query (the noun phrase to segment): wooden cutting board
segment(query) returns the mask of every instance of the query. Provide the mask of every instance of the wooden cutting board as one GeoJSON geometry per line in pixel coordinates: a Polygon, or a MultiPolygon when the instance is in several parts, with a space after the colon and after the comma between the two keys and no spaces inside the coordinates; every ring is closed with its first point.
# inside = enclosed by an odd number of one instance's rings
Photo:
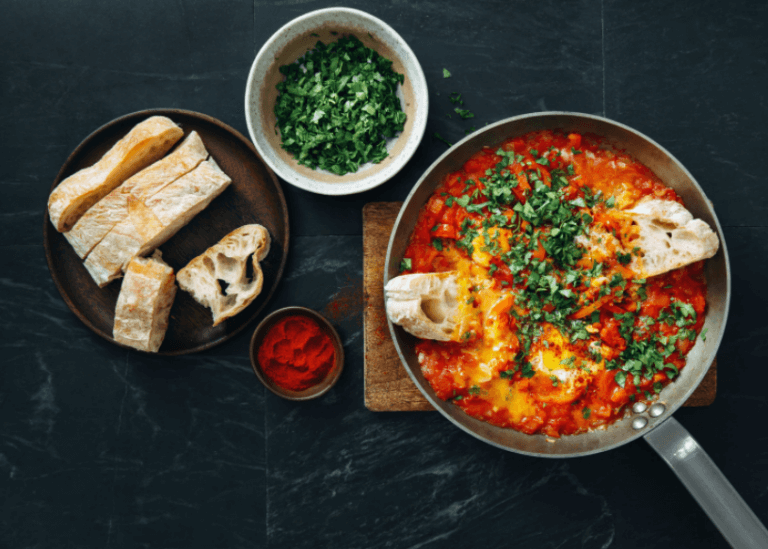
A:
{"type": "MultiPolygon", "coordinates": [[[[363,209],[363,266],[364,314],[364,380],[365,406],[372,411],[429,411],[434,409],[411,380],[400,361],[389,333],[384,306],[383,285],[383,275],[386,252],[391,231],[402,204],[401,202],[367,203],[363,209]]],[[[708,406],[715,400],[717,381],[717,366],[715,361],[697,389],[683,406],[708,406]]]]}

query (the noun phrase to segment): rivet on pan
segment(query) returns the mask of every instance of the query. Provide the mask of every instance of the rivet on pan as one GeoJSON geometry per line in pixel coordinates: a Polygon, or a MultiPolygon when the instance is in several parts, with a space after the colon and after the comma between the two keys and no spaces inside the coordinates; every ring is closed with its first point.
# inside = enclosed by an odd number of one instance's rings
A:
{"type": "Polygon", "coordinates": [[[646,403],[642,402],[636,402],[633,406],[632,408],[633,412],[638,414],[642,413],[646,411],[647,407],[646,403]]]}
{"type": "Polygon", "coordinates": [[[637,417],[632,420],[632,427],[637,430],[644,428],[647,425],[648,421],[645,417],[637,417]]]}
{"type": "Polygon", "coordinates": [[[661,415],[665,412],[665,405],[660,403],[654,403],[650,408],[649,414],[653,417],[657,417],[661,415]]]}

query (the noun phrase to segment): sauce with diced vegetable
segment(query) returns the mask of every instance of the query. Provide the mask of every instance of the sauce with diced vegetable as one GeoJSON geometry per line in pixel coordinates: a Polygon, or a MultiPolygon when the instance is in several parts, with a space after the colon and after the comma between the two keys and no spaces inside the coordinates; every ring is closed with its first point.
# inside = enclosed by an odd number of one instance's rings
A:
{"type": "Polygon", "coordinates": [[[459,342],[421,341],[415,346],[423,374],[440,398],[451,401],[473,417],[531,434],[540,432],[552,437],[583,432],[608,424],[623,416],[629,403],[652,400],[685,367],[685,357],[701,334],[706,308],[706,285],[702,261],[652,278],[640,279],[631,268],[641,252],[632,242],[639,236],[630,216],[622,212],[646,196],[682,202],[681,198],[644,166],[626,154],[602,147],[598,138],[544,131],[509,140],[499,147],[478,152],[460,170],[447,176],[421,211],[400,268],[406,273],[459,272],[459,342]]]}

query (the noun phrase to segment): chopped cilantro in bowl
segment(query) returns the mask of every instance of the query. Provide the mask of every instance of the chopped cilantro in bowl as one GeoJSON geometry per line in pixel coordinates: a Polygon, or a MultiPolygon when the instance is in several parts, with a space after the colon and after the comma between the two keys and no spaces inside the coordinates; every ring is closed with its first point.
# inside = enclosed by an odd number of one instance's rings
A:
{"type": "MultiPolygon", "coordinates": [[[[286,183],[309,192],[332,196],[349,195],[369,190],[384,183],[400,172],[413,156],[425,134],[429,102],[426,78],[417,57],[402,37],[385,22],[360,10],[336,7],[312,11],[288,22],[267,40],[255,57],[248,75],[245,92],[245,116],[248,133],[258,154],[269,169],[286,183]],[[308,105],[313,98],[303,96],[295,101],[307,109],[307,118],[293,125],[296,134],[294,146],[307,155],[300,164],[298,155],[282,146],[289,137],[287,129],[281,128],[275,110],[280,94],[278,84],[289,80],[279,68],[292,65],[310,80],[320,69],[315,65],[305,75],[302,66],[317,49],[316,44],[320,40],[333,53],[341,39],[352,35],[387,61],[379,67],[365,59],[366,67],[376,69],[371,72],[390,82],[383,70],[389,68],[399,81],[395,86],[397,102],[389,109],[382,99],[375,99],[383,82],[374,79],[375,87],[367,84],[367,89],[350,89],[354,73],[345,84],[342,93],[329,86],[328,95],[354,93],[344,101],[355,101],[359,116],[355,117],[343,111],[344,104],[334,103],[328,98],[329,109],[317,104],[310,113],[308,105]],[[369,124],[379,126],[379,138],[366,141],[356,138],[356,124],[369,117],[369,124]],[[344,131],[333,135],[325,125],[339,123],[344,131]],[[388,152],[384,160],[373,163],[383,144],[388,152]],[[357,93],[367,94],[367,100],[357,99],[357,93]],[[333,119],[336,108],[343,110],[333,119]],[[385,137],[389,130],[395,137],[385,137]],[[333,162],[330,151],[336,155],[333,162]]],[[[349,55],[351,64],[356,59],[347,51],[338,50],[339,55],[349,55]]],[[[344,74],[332,74],[339,85],[344,74]]],[[[313,82],[313,87],[303,91],[313,92],[318,82],[313,82]]],[[[288,108],[285,113],[290,117],[295,110],[288,108]]],[[[297,80],[293,83],[294,89],[301,88],[297,80]]],[[[351,42],[350,47],[357,49],[358,44],[351,42]]]]}
{"type": "Polygon", "coordinates": [[[379,163],[388,156],[386,141],[403,131],[406,117],[397,94],[397,87],[404,82],[404,76],[394,71],[390,60],[364,45],[353,34],[328,44],[318,41],[315,47],[294,63],[281,66],[280,71],[286,79],[276,86],[279,92],[274,111],[282,139],[281,146],[293,155],[299,164],[315,169],[319,168],[340,175],[355,172],[366,162],[379,163]]]}

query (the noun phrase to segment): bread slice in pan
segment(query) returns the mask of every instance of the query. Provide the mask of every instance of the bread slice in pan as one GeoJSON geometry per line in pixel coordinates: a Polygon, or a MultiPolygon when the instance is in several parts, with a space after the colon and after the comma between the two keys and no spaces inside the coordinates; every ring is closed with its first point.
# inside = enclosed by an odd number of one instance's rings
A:
{"type": "Polygon", "coordinates": [[[145,256],[164,243],[201,211],[231,183],[231,179],[220,169],[212,158],[199,164],[197,168],[168,185],[145,202],[135,197],[128,197],[128,216],[114,227],[109,232],[91,252],[85,262],[86,268],[100,287],[121,276],[130,261],[136,256],[145,256]]]}
{"type": "Polygon", "coordinates": [[[158,249],[151,258],[135,258],[128,265],[116,306],[113,332],[113,336],[116,341],[143,351],[157,352],[162,344],[169,322],[169,314],[177,291],[173,269],[161,260],[161,254],[158,249]]]}
{"type": "Polygon", "coordinates": [[[391,279],[385,287],[387,315],[392,322],[402,326],[405,330],[419,338],[443,341],[457,340],[456,330],[459,307],[457,299],[459,288],[457,272],[443,272],[441,273],[419,273],[403,275],[391,279]]]}
{"type": "Polygon", "coordinates": [[[630,268],[644,278],[655,276],[687,265],[714,256],[719,247],[719,239],[706,222],[695,218],[684,206],[675,201],[656,199],[642,200],[632,208],[624,211],[638,226],[640,236],[633,242],[639,249],[639,257],[633,258],[630,268]]]}
{"type": "Polygon", "coordinates": [[[263,273],[259,264],[268,254],[271,242],[270,236],[266,228],[257,224],[243,226],[226,235],[223,239],[187,264],[178,274],[179,286],[192,295],[195,300],[212,311],[214,326],[242,311],[260,294],[263,284],[263,273]],[[247,269],[249,260],[253,271],[252,277],[248,276],[247,269]],[[227,284],[223,288],[221,282],[227,284]]]}
{"type": "Polygon", "coordinates": [[[108,234],[111,229],[128,216],[128,200],[131,195],[142,200],[150,198],[169,184],[191,171],[208,157],[208,153],[199,135],[193,130],[171,154],[149,166],[127,180],[90,208],[74,225],[71,230],[64,234],[79,256],[84,259],[97,244],[108,234]]]}
{"type": "Polygon", "coordinates": [[[48,205],[49,214],[54,227],[60,232],[68,231],[89,208],[130,177],[159,159],[183,136],[183,130],[167,117],[154,116],[138,124],[124,137],[120,140],[94,165],[83,169],[67,178],[54,189],[49,198],[48,205]]]}

